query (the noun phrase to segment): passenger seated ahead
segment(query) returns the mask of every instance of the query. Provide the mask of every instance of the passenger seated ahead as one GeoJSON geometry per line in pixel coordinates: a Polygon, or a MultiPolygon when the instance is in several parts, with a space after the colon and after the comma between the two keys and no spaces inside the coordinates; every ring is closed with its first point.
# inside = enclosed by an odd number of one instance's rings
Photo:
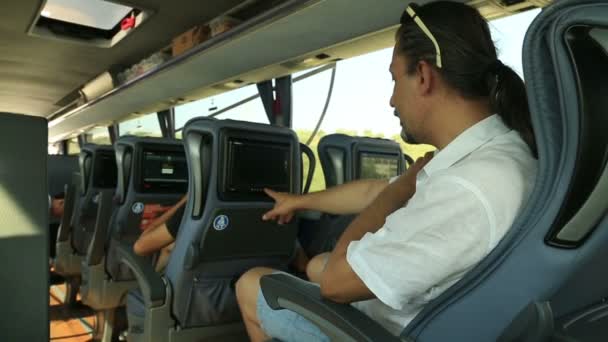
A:
{"type": "Polygon", "coordinates": [[[160,251],[161,252],[156,264],[156,271],[163,270],[166,265],[171,252],[174,246],[174,242],[176,238],[184,212],[187,195],[185,195],[172,207],[165,212],[160,216],[148,224],[146,228],[135,243],[133,247],[134,252],[139,255],[144,256],[150,255],[160,251]]]}
{"type": "MultiPolygon", "coordinates": [[[[434,145],[439,151],[421,158],[402,175],[389,181],[361,180],[302,196],[267,191],[276,201],[274,209],[264,215],[264,219],[289,221],[297,210],[308,209],[337,214],[358,213],[325,261],[319,256],[310,263],[317,266],[321,295],[335,302],[350,303],[396,335],[432,300],[460,279],[495,247],[510,227],[533,187],[537,170],[536,149],[523,82],[515,72],[498,60],[488,25],[478,11],[462,3],[441,1],[420,6],[410,5],[402,17],[390,68],[394,83],[393,93],[390,102],[400,120],[403,139],[434,145]]],[[[328,337],[316,326],[292,311],[270,309],[260,291],[259,277],[276,271],[266,268],[255,268],[244,274],[236,284],[237,296],[248,333],[253,341],[267,341],[270,337],[285,341],[328,341],[328,337]]]]}

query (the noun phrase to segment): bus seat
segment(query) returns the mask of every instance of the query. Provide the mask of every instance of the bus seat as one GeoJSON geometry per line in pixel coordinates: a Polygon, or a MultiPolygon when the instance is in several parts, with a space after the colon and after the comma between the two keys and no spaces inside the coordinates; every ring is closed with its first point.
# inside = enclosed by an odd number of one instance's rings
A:
{"type": "Polygon", "coordinates": [[[297,225],[296,220],[282,226],[273,221],[262,221],[262,215],[273,207],[273,200],[263,193],[264,186],[298,194],[301,190],[301,169],[300,146],[296,135],[291,129],[240,121],[197,118],[187,124],[183,135],[190,175],[188,199],[174,250],[171,255],[164,277],[159,276],[142,259],[131,254],[127,245],[120,249],[124,262],[132,268],[138,280],[140,291],[130,291],[127,300],[127,312],[129,323],[129,337],[131,341],[151,341],[162,340],[197,341],[209,336],[220,340],[242,340],[246,337],[235,295],[234,284],[241,274],[254,266],[266,266],[285,270],[294,253],[297,225]]]}
{"type": "MultiPolygon", "coordinates": [[[[54,197],[64,192],[65,197],[65,191],[64,187],[71,182],[72,173],[78,170],[78,156],[54,155],[48,155],[47,160],[47,169],[48,191],[50,196],[54,197]]],[[[61,218],[50,214],[49,225],[49,237],[50,257],[54,258],[56,254],[55,245],[58,233],[61,218]]]]}
{"type": "MultiPolygon", "coordinates": [[[[183,144],[178,140],[158,138],[122,137],[115,144],[116,163],[118,167],[116,192],[102,192],[99,213],[105,210],[112,212],[98,217],[95,231],[86,256],[82,263],[82,281],[81,290],[83,302],[97,310],[116,308],[124,303],[126,292],[137,285],[134,275],[118,258],[115,247],[117,242],[123,242],[132,247],[147,223],[175,204],[187,191],[188,174],[183,144]]],[[[148,261],[152,264],[154,258],[148,257],[148,261]]]]}
{"type": "MultiPolygon", "coordinates": [[[[605,271],[608,258],[608,227],[606,193],[608,186],[608,138],[604,131],[608,124],[605,74],[608,74],[608,3],[597,0],[565,0],[547,6],[533,22],[526,35],[523,60],[528,96],[539,153],[539,172],[533,193],[511,229],[495,249],[463,278],[426,306],[395,340],[438,341],[495,341],[502,337],[502,341],[513,341],[508,336],[552,336],[564,340],[603,340],[608,334],[608,318],[605,299],[608,295],[608,277],[605,271]],[[535,303],[542,303],[542,312],[552,312],[554,327],[544,318],[537,324],[517,325],[517,316],[535,303]]],[[[288,306],[314,322],[330,336],[345,336],[357,340],[382,340],[377,324],[350,306],[334,304],[320,298],[318,290],[306,292],[305,284],[293,284],[291,278],[272,275],[262,278],[262,288],[269,305],[276,309],[288,306]]]]}
{"type": "Polygon", "coordinates": [[[78,156],[54,155],[49,155],[47,158],[47,173],[49,194],[52,196],[64,191],[64,186],[71,183],[73,173],[78,171],[78,156]]]}
{"type": "MultiPolygon", "coordinates": [[[[337,133],[324,136],[318,143],[318,153],[325,179],[327,188],[360,179],[387,179],[402,174],[406,167],[406,160],[399,144],[391,140],[379,138],[357,137],[337,133]]],[[[325,252],[331,251],[344,230],[355,216],[351,215],[338,216],[334,215],[322,214],[319,219],[315,218],[302,217],[298,238],[307,255],[313,256],[325,252]]]]}
{"type": "Polygon", "coordinates": [[[358,179],[368,179],[372,178],[385,179],[402,174],[405,169],[405,159],[398,143],[391,140],[379,138],[357,137],[337,133],[327,135],[321,138],[318,145],[318,154],[324,175],[327,189],[328,188],[358,179]]]}
{"type": "Polygon", "coordinates": [[[79,265],[72,261],[73,251],[71,244],[71,234],[73,226],[73,220],[75,210],[78,206],[79,198],[79,189],[81,182],[79,173],[73,173],[71,183],[65,186],[64,211],[60,223],[55,243],[55,247],[56,253],[53,261],[55,272],[64,276],[74,275],[79,273],[79,265]]]}
{"type": "Polygon", "coordinates": [[[97,211],[100,198],[100,192],[105,189],[110,190],[114,190],[116,186],[117,176],[117,170],[113,147],[111,146],[86,144],[81,150],[79,159],[81,178],[83,182],[80,188],[80,204],[76,213],[76,219],[72,235],[72,245],[77,255],[82,257],[86,256],[88,246],[92,238],[97,217],[97,211]]]}
{"type": "Polygon", "coordinates": [[[87,248],[94,231],[95,222],[97,217],[97,204],[100,198],[99,193],[104,189],[112,190],[115,186],[116,170],[112,146],[88,144],[81,149],[79,157],[79,168],[80,172],[73,175],[74,193],[74,199],[71,218],[69,214],[70,208],[64,213],[61,226],[58,232],[56,247],[56,256],[54,260],[55,272],[66,278],[66,289],[65,304],[70,305],[76,304],[76,298],[80,283],[81,267],[82,259],[86,254],[87,248]]]}
{"type": "MultiPolygon", "coordinates": [[[[105,190],[101,193],[95,230],[86,257],[82,262],[82,275],[81,292],[82,302],[98,311],[96,316],[104,325],[97,325],[96,334],[110,336],[118,333],[123,322],[117,319],[120,312],[118,308],[125,304],[127,291],[138,287],[133,273],[120,260],[116,252],[117,243],[123,242],[131,248],[133,244],[141,234],[146,225],[170,208],[187,192],[188,174],[185,152],[181,141],[162,138],[146,138],[127,136],[119,139],[114,146],[117,166],[118,166],[116,191],[105,190]]],[[[154,260],[152,256],[144,259],[151,264],[154,260]]]]}

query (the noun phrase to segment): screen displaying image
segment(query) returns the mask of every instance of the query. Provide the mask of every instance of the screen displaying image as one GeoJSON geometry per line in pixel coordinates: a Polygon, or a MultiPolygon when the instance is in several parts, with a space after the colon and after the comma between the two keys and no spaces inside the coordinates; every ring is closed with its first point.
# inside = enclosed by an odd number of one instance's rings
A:
{"type": "Polygon", "coordinates": [[[397,156],[392,155],[388,155],[368,153],[360,153],[360,179],[387,179],[398,175],[398,166],[399,160],[397,156]]]}
{"type": "Polygon", "coordinates": [[[290,145],[272,142],[266,143],[246,140],[244,139],[232,139],[228,144],[227,183],[225,187],[226,191],[235,193],[262,193],[264,188],[269,188],[279,191],[290,191],[290,145]]]}
{"type": "Polygon", "coordinates": [[[184,192],[187,190],[188,176],[188,170],[186,158],[184,152],[174,151],[162,151],[144,150],[143,155],[143,163],[141,173],[141,179],[142,191],[147,192],[184,192]]]}

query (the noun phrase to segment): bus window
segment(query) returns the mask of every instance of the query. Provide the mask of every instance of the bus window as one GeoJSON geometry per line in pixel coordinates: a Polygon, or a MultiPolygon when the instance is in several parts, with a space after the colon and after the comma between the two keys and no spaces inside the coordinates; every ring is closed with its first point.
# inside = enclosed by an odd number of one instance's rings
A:
{"type": "Polygon", "coordinates": [[[257,85],[250,85],[224,93],[177,106],[175,108],[175,125],[177,132],[176,137],[181,138],[181,130],[187,121],[195,117],[214,115],[219,119],[230,119],[262,123],[266,124],[269,122],[260,98],[256,98],[224,112],[221,112],[229,107],[258,94],[257,85]]]}
{"type": "Polygon", "coordinates": [[[489,22],[492,37],[497,47],[499,59],[505,64],[511,67],[523,78],[522,57],[523,40],[530,24],[534,19],[540,13],[540,9],[535,9],[502,18],[493,20],[489,22]]]}
{"type": "Polygon", "coordinates": [[[78,155],[80,152],[80,147],[78,143],[78,139],[75,137],[68,140],[67,149],[68,149],[67,154],[70,155],[78,155]]]}
{"type": "MultiPolygon", "coordinates": [[[[330,69],[293,83],[293,127],[301,143],[307,143],[310,139],[321,115],[325,105],[332,72],[330,69]]],[[[308,145],[312,150],[317,161],[309,192],[324,190],[326,186],[322,169],[319,162],[319,158],[317,148],[319,141],[326,133],[324,131],[323,123],[314,137],[308,145]]],[[[303,166],[303,179],[306,179],[309,165],[309,160],[305,156],[303,166]]],[[[296,73],[292,77],[296,78],[311,71],[311,69],[296,73]]],[[[332,98],[331,104],[335,104],[332,98]]]]}
{"type": "Polygon", "coordinates": [[[111,145],[111,141],[107,127],[96,127],[89,130],[85,133],[86,137],[86,142],[95,144],[100,145],[111,145]]]}
{"type": "Polygon", "coordinates": [[[162,133],[159,126],[158,117],[156,113],[151,113],[138,117],[134,118],[124,121],[119,124],[119,132],[121,136],[127,135],[131,135],[143,137],[162,137],[162,133]]]}

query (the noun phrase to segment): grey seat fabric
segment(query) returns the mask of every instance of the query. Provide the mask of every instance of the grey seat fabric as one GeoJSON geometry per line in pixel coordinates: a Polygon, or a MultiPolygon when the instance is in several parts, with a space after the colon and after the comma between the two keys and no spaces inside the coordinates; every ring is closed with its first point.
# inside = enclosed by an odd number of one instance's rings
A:
{"type": "MultiPolygon", "coordinates": [[[[543,10],[529,28],[524,45],[524,70],[539,154],[539,172],[534,190],[513,226],[494,250],[462,279],[426,306],[423,310],[402,332],[399,340],[432,341],[516,341],[527,338],[562,340],[604,341],[608,335],[608,309],[604,301],[608,294],[608,275],[605,271],[608,258],[608,200],[608,171],[607,167],[608,139],[604,131],[608,124],[608,84],[605,77],[608,73],[608,2],[595,0],[559,1],[543,10]]],[[[340,306],[321,300],[318,292],[309,295],[294,279],[273,275],[262,278],[262,287],[268,303],[274,308],[284,307],[281,302],[289,304],[289,308],[313,321],[331,336],[336,336],[336,331],[371,341],[377,339],[372,330],[360,324],[355,329],[347,325],[365,320],[362,314],[345,305],[340,306]]]]}
{"type": "MultiPolygon", "coordinates": [[[[102,191],[99,197],[95,230],[88,246],[86,258],[82,262],[81,272],[82,276],[81,295],[83,303],[99,311],[113,309],[123,305],[127,291],[137,287],[134,275],[125,264],[121,263],[116,251],[117,244],[124,242],[131,250],[133,244],[142,233],[143,225],[148,224],[174,205],[187,191],[187,167],[182,142],[173,139],[126,137],[122,137],[115,144],[115,163],[118,167],[115,191],[102,191]]],[[[154,256],[145,257],[148,263],[152,264],[154,256]]]]}
{"type": "MultiPolygon", "coordinates": [[[[263,201],[257,200],[249,201],[245,200],[227,201],[217,197],[219,180],[227,171],[220,161],[219,149],[213,149],[208,156],[202,155],[200,159],[208,158],[212,174],[203,183],[207,182],[207,197],[201,209],[200,219],[192,215],[196,203],[196,199],[189,199],[174,251],[166,271],[167,279],[173,286],[174,292],[173,313],[181,325],[186,327],[241,320],[234,293],[234,283],[242,273],[257,265],[264,265],[284,269],[291,256],[295,242],[295,223],[285,225],[282,229],[273,222],[261,222],[261,215],[273,206],[269,198],[263,201]],[[230,218],[233,231],[222,234],[212,228],[213,218],[224,211],[230,218]]],[[[232,130],[246,132],[241,134],[253,137],[264,132],[270,136],[280,134],[287,137],[293,157],[290,179],[291,192],[300,192],[300,158],[299,145],[295,133],[289,129],[229,120],[221,121],[201,118],[190,122],[185,130],[186,138],[185,144],[190,164],[198,163],[193,158],[197,148],[193,146],[193,141],[198,141],[196,136],[207,137],[216,132],[232,130]]],[[[197,177],[205,177],[205,172],[196,173],[189,164],[195,182],[197,177]]],[[[191,189],[197,192],[196,182],[191,189]]]]}
{"type": "MultiPolygon", "coordinates": [[[[63,193],[66,185],[71,183],[72,173],[78,170],[78,156],[50,155],[47,158],[47,168],[48,190],[50,196],[53,197],[63,193]]],[[[50,257],[55,258],[55,245],[61,218],[50,215],[49,224],[49,237],[50,257]]]]}
{"type": "Polygon", "coordinates": [[[85,256],[94,232],[100,191],[106,189],[114,190],[116,186],[117,172],[114,151],[111,146],[88,144],[82,147],[79,159],[82,183],[80,187],[79,202],[78,206],[76,210],[71,242],[73,248],[78,255],[85,256]]]}
{"type": "Polygon", "coordinates": [[[187,178],[181,183],[161,182],[164,188],[158,189],[144,189],[146,168],[153,169],[155,165],[145,165],[144,154],[151,153],[172,155],[175,162],[186,165],[183,145],[180,141],[169,139],[155,138],[122,137],[116,142],[115,146],[119,168],[116,202],[116,206],[108,232],[108,238],[106,246],[107,255],[105,267],[110,278],[117,280],[129,280],[134,279],[132,272],[120,261],[115,248],[117,242],[122,241],[132,245],[139,237],[142,231],[140,227],[144,213],[136,208],[141,205],[143,211],[146,205],[157,205],[167,207],[173,206],[187,191],[187,178]],[[178,162],[175,158],[184,158],[178,162]]]}
{"type": "Polygon", "coordinates": [[[399,144],[391,140],[378,138],[360,137],[355,137],[343,134],[336,133],[327,135],[320,140],[317,148],[320,162],[323,170],[326,186],[328,188],[358,179],[367,178],[362,170],[363,165],[361,165],[362,155],[376,156],[388,158],[393,158],[397,160],[397,169],[395,175],[401,174],[405,169],[405,160],[399,144]]]}
{"type": "MultiPolygon", "coordinates": [[[[147,281],[150,271],[136,272],[142,291],[130,291],[127,298],[130,334],[137,341],[147,341],[161,335],[180,335],[185,339],[209,332],[226,339],[228,335],[236,335],[241,340],[245,335],[235,295],[234,284],[243,273],[256,266],[266,266],[284,270],[293,255],[296,236],[297,222],[279,226],[275,221],[262,221],[262,215],[273,207],[273,201],[262,193],[256,185],[239,181],[232,183],[225,181],[235,174],[266,172],[285,172],[286,191],[297,193],[301,191],[300,147],[295,133],[288,129],[253,123],[229,120],[218,120],[207,118],[195,118],[187,124],[184,131],[184,137],[190,177],[187,203],[177,239],[162,281],[155,280],[147,281]],[[236,147],[232,151],[230,146],[259,146],[261,142],[277,143],[266,149],[270,165],[256,159],[257,165],[249,165],[239,171],[238,167],[230,168],[230,161],[248,157],[241,152],[237,156],[236,147]],[[233,186],[244,185],[248,190],[241,192],[233,192],[233,186]],[[290,155],[288,164],[283,163],[283,153],[290,155]],[[158,291],[154,288],[155,284],[166,287],[158,291]],[[163,322],[150,327],[147,322],[163,322]]],[[[130,268],[139,268],[135,259],[131,258],[130,268]]],[[[256,153],[255,147],[246,153],[256,153]]]]}

